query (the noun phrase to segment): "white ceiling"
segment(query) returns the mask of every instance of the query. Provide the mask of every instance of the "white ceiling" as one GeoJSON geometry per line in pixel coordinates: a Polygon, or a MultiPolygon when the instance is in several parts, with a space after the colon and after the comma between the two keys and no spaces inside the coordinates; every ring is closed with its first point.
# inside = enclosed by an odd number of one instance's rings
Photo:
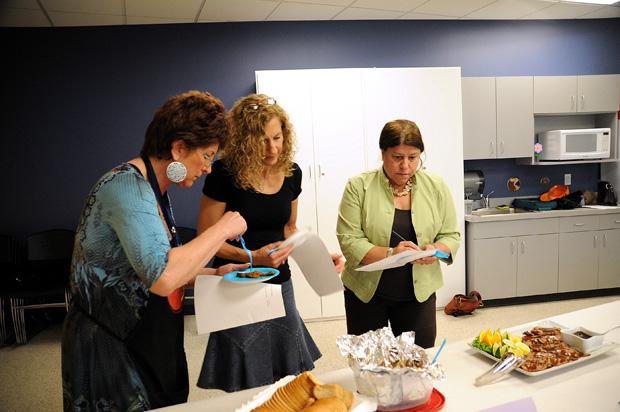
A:
{"type": "Polygon", "coordinates": [[[620,17],[620,1],[610,6],[566,2],[561,0],[281,0],[0,0],[0,26],[11,27],[45,27],[119,25],[248,21],[350,20],[405,19],[568,19],[615,18],[620,17]]]}

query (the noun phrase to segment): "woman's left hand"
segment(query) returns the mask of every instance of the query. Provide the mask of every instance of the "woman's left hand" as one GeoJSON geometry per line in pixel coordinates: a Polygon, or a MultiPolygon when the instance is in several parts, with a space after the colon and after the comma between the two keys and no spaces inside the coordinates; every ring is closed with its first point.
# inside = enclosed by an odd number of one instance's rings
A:
{"type": "Polygon", "coordinates": [[[229,263],[230,264],[226,264],[219,267],[215,270],[215,275],[220,276],[222,276],[227,273],[234,271],[242,270],[248,268],[249,268],[250,264],[248,263],[243,264],[229,263]]]}
{"type": "Polygon", "coordinates": [[[340,273],[344,270],[345,264],[345,260],[343,255],[337,253],[333,253],[331,254],[330,255],[332,260],[335,266],[337,272],[340,273]]]}
{"type": "MultiPolygon", "coordinates": [[[[437,259],[436,257],[432,256],[428,256],[414,261],[415,264],[419,264],[426,265],[434,263],[437,259]]],[[[422,249],[420,250],[432,250],[437,249],[434,244],[429,244],[420,248],[422,249]]]]}

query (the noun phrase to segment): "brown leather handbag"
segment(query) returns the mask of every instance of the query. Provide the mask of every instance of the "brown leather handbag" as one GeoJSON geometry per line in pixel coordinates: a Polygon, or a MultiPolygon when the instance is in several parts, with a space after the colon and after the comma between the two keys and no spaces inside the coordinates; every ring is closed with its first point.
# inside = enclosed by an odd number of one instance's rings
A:
{"type": "Polygon", "coordinates": [[[449,303],[445,306],[444,311],[446,314],[451,315],[456,317],[470,314],[476,309],[484,306],[481,295],[478,291],[471,291],[468,295],[458,294],[453,297],[449,303]]]}

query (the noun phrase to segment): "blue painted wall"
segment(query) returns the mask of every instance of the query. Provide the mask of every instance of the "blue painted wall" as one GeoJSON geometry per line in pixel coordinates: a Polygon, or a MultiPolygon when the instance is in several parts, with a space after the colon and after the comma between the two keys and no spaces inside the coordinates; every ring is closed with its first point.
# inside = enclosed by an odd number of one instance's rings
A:
{"type": "MultiPolygon", "coordinates": [[[[0,80],[0,131],[3,145],[0,155],[4,179],[0,204],[0,232],[22,237],[31,232],[56,227],[75,228],[86,195],[99,176],[115,165],[136,155],[141,147],[144,131],[154,111],[168,96],[190,89],[208,90],[221,98],[228,107],[238,98],[254,90],[254,70],[309,68],[461,66],[463,76],[603,74],[620,73],[620,19],[553,21],[354,21],[234,23],[73,28],[0,29],[0,44],[6,74],[0,80]]],[[[193,189],[171,191],[179,225],[195,226],[201,185],[201,181],[193,189]]],[[[497,161],[477,166],[493,170],[497,161]]],[[[516,167],[510,162],[499,169],[516,167]]],[[[528,171],[519,169],[519,173],[531,177],[528,171]]]]}

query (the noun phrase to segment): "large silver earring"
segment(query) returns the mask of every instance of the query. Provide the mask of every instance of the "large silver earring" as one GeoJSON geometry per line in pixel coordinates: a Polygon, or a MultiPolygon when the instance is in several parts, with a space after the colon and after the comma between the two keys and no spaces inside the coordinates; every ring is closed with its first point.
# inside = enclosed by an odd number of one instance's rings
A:
{"type": "Polygon", "coordinates": [[[186,166],[182,163],[177,161],[173,161],[167,166],[166,171],[166,175],[168,179],[174,183],[178,183],[182,181],[186,178],[187,174],[187,170],[186,166]]]}

